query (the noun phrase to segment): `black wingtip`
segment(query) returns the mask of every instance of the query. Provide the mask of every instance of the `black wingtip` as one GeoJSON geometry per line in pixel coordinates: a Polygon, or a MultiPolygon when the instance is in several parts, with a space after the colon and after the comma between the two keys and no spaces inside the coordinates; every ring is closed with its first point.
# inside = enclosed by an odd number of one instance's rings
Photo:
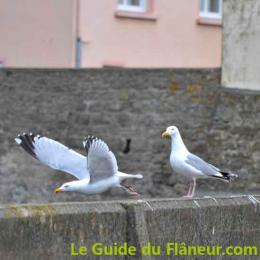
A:
{"type": "Polygon", "coordinates": [[[93,136],[88,135],[88,136],[84,138],[84,142],[83,143],[85,148],[86,154],[88,157],[88,153],[91,145],[92,145],[93,141],[97,141],[98,139],[97,137],[92,135],[93,136]]]}
{"type": "Polygon", "coordinates": [[[16,143],[20,145],[25,151],[35,158],[36,158],[36,155],[34,151],[34,137],[36,137],[32,134],[23,133],[22,135],[20,134],[18,134],[17,138],[15,138],[16,143]]]}
{"type": "Polygon", "coordinates": [[[220,172],[223,176],[224,179],[230,182],[236,179],[237,177],[238,179],[238,175],[233,173],[226,172],[220,171],[220,172]]]}

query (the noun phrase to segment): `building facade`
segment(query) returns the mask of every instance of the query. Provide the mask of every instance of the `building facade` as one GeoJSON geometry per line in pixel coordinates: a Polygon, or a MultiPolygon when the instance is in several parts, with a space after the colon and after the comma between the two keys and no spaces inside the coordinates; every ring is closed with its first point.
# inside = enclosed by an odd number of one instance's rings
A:
{"type": "Polygon", "coordinates": [[[221,63],[221,21],[222,0],[94,0],[25,0],[21,1],[17,0],[10,1],[0,0],[0,32],[1,36],[0,47],[0,66],[11,67],[104,67],[108,66],[125,67],[159,67],[164,68],[171,67],[175,68],[182,67],[196,68],[211,67],[219,67],[221,63]]]}

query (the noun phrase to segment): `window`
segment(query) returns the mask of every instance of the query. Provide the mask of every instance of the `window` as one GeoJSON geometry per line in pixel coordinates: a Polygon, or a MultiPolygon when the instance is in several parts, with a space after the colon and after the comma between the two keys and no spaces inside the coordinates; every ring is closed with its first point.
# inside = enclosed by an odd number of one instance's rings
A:
{"type": "Polygon", "coordinates": [[[222,14],[222,0],[200,0],[200,16],[202,17],[217,18],[221,18],[222,14]]]}
{"type": "Polygon", "coordinates": [[[124,11],[142,12],[145,12],[146,10],[146,0],[118,0],[118,9],[124,11]]]}

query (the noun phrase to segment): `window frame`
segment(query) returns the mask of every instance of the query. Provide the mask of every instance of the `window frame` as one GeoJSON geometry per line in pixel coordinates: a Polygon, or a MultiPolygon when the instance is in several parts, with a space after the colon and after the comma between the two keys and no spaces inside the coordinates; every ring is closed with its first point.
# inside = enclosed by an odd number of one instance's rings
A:
{"type": "Polygon", "coordinates": [[[218,0],[219,2],[219,12],[212,12],[208,11],[209,9],[209,1],[212,1],[210,0],[200,0],[200,14],[199,12],[200,17],[210,18],[214,18],[221,19],[222,17],[222,2],[223,2],[222,0],[218,0]],[[204,10],[202,10],[202,1],[204,4],[204,10]]]}
{"type": "Polygon", "coordinates": [[[140,5],[138,6],[129,5],[128,2],[128,0],[122,0],[123,2],[121,5],[119,0],[118,0],[117,7],[118,10],[121,11],[127,11],[132,12],[145,13],[147,8],[147,0],[138,0],[140,1],[140,5]]]}

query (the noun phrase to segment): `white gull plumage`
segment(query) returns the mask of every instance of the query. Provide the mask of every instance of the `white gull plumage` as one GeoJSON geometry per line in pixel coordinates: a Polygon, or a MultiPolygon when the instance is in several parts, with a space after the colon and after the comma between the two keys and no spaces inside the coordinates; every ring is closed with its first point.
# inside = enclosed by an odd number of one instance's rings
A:
{"type": "Polygon", "coordinates": [[[109,189],[115,187],[120,187],[132,195],[139,195],[132,187],[121,183],[123,180],[131,178],[141,179],[143,176],[140,174],[132,175],[134,174],[128,174],[118,171],[117,161],[112,151],[110,151],[106,143],[97,137],[89,136],[84,139],[83,143],[87,156],[86,157],[78,153],[58,142],[48,138],[25,133],[21,135],[18,135],[15,139],[16,143],[20,145],[26,152],[46,165],[54,169],[66,172],[76,177],[78,180],[65,183],[60,187],[54,190],[55,192],[68,191],[73,191],[88,194],[96,194],[104,192],[109,189]]]}
{"type": "Polygon", "coordinates": [[[171,137],[171,147],[170,162],[171,166],[175,172],[194,179],[189,188],[188,195],[187,193],[186,197],[193,197],[195,193],[196,181],[197,178],[217,178],[228,182],[232,180],[238,176],[235,174],[222,171],[218,168],[206,162],[199,157],[189,152],[184,143],[177,127],[175,126],[169,126],[162,134],[163,137],[171,137]]]}

